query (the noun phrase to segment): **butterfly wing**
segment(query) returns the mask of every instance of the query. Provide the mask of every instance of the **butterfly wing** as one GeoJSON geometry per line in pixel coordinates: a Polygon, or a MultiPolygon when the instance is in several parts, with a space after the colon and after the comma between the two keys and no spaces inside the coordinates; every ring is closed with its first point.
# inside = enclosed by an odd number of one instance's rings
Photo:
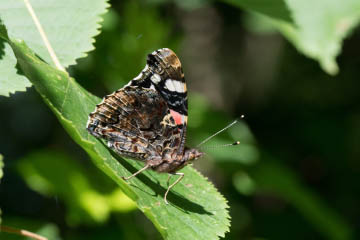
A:
{"type": "Polygon", "coordinates": [[[145,161],[157,156],[162,157],[176,147],[180,145],[181,137],[181,132],[171,115],[167,104],[157,91],[150,89],[129,86],[120,89],[112,94],[105,96],[102,102],[96,106],[95,111],[89,115],[87,128],[90,133],[95,136],[107,140],[109,146],[121,155],[145,161]]]}
{"type": "Polygon", "coordinates": [[[181,132],[181,139],[180,144],[178,147],[178,154],[183,153],[185,146],[185,142],[188,112],[187,91],[186,84],[181,64],[179,59],[173,51],[167,48],[162,48],[148,55],[147,64],[140,74],[131,81],[129,82],[128,86],[136,86],[144,88],[152,89],[158,92],[168,105],[171,115],[181,132]]]}

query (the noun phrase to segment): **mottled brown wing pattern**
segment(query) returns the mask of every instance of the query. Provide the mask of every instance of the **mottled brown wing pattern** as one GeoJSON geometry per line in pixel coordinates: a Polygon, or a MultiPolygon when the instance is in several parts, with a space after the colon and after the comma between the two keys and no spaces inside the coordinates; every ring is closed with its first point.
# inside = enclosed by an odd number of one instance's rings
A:
{"type": "Polygon", "coordinates": [[[181,137],[179,129],[171,116],[166,103],[160,95],[156,91],[149,89],[130,87],[128,86],[113,93],[113,94],[106,96],[102,102],[98,104],[94,112],[90,114],[88,125],[88,129],[94,136],[103,138],[108,141],[108,146],[121,155],[145,161],[153,155],[162,156],[167,153],[170,149],[179,145],[181,137]]]}

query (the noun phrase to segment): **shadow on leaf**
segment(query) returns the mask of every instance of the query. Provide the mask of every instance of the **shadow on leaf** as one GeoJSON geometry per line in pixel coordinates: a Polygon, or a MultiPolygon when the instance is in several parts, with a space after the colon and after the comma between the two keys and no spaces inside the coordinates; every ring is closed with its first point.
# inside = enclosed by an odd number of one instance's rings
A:
{"type": "MultiPolygon", "coordinates": [[[[191,212],[199,214],[202,214],[213,215],[212,213],[205,210],[204,207],[185,198],[180,195],[176,194],[171,191],[170,191],[168,195],[168,200],[170,205],[174,205],[185,212],[191,212]]],[[[135,177],[137,178],[144,183],[149,187],[155,192],[163,197],[167,189],[163,188],[158,181],[157,183],[156,183],[150,179],[150,178],[145,175],[140,173],[140,174],[135,177]]],[[[138,170],[133,166],[122,158],[117,153],[110,149],[111,155],[122,164],[122,166],[126,168],[129,172],[134,173],[138,170]]],[[[136,186],[132,185],[132,186],[137,188],[145,192],[144,190],[139,188],[136,186]]],[[[146,193],[150,195],[152,194],[148,193],[146,193]]],[[[155,197],[155,195],[151,196],[155,197]]],[[[101,142],[105,145],[102,141],[101,142]]]]}

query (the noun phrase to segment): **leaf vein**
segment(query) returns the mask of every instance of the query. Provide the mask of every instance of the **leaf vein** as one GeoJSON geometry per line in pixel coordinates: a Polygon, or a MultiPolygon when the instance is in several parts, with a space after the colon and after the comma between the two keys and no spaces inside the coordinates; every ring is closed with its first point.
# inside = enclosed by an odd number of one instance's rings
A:
{"type": "Polygon", "coordinates": [[[63,112],[64,105],[65,105],[68,94],[70,83],[70,81],[67,81],[67,85],[64,93],[64,98],[63,103],[62,103],[60,108],[60,112],[63,112]]]}

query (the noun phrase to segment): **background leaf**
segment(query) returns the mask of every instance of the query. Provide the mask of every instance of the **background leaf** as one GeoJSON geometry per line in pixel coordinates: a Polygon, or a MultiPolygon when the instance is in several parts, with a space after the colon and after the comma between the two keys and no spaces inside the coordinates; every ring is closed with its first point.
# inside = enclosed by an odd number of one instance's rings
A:
{"type": "Polygon", "coordinates": [[[359,23],[360,19],[360,2],[356,0],[345,0],[340,3],[335,0],[320,0],[315,2],[310,0],[284,0],[274,1],[270,4],[266,1],[262,0],[258,1],[239,1],[227,0],[227,2],[240,7],[266,15],[271,23],[301,52],[307,56],[318,61],[324,71],[332,75],[337,74],[339,70],[336,60],[341,51],[343,41],[359,23]]]}
{"type": "Polygon", "coordinates": [[[184,169],[185,179],[175,187],[169,196],[170,205],[166,205],[163,200],[163,195],[166,189],[166,175],[148,171],[127,183],[122,180],[121,176],[127,176],[138,169],[143,164],[130,160],[123,160],[113,153],[99,141],[89,135],[85,128],[88,116],[100,99],[87,92],[65,73],[57,70],[38,59],[30,49],[21,41],[13,41],[9,40],[23,72],[32,82],[39,93],[61,122],[66,130],[78,144],[84,148],[94,161],[96,165],[112,178],[129,197],[135,201],[139,207],[155,225],[164,238],[175,239],[193,238],[200,239],[216,239],[224,234],[229,228],[228,206],[223,196],[219,194],[212,184],[195,170],[189,166],[184,169]]]}
{"type": "MultiPolygon", "coordinates": [[[[77,1],[67,0],[60,1],[52,0],[30,0],[30,2],[61,64],[65,67],[75,63],[76,59],[87,56],[86,52],[88,52],[94,49],[93,45],[94,41],[93,37],[99,34],[99,22],[102,20],[99,15],[104,14],[108,5],[106,0],[97,0],[93,1],[81,0],[77,1]]],[[[50,64],[53,64],[36,27],[23,1],[0,1],[0,15],[2,20],[6,25],[11,36],[25,40],[38,56],[50,64]]],[[[0,95],[8,96],[16,91],[23,91],[32,84],[22,76],[19,76],[14,69],[14,58],[8,47],[4,47],[0,41],[0,72],[0,95]]]]}
{"type": "Polygon", "coordinates": [[[292,22],[291,12],[289,10],[286,3],[286,0],[272,0],[271,3],[269,1],[265,0],[243,0],[239,1],[235,0],[223,0],[228,3],[245,9],[251,11],[257,12],[267,16],[274,19],[282,20],[288,22],[292,22]]]}

